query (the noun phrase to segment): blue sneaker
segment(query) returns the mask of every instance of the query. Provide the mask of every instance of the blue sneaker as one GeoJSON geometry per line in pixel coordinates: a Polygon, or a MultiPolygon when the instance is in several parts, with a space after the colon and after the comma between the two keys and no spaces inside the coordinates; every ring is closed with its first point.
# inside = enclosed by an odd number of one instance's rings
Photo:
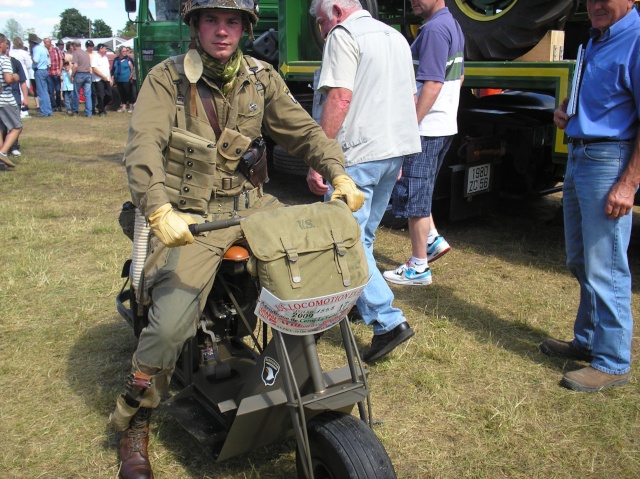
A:
{"type": "Polygon", "coordinates": [[[431,243],[427,243],[427,258],[428,262],[433,262],[445,255],[445,254],[451,250],[450,246],[443,236],[437,236],[435,240],[431,243]]]}
{"type": "Polygon", "coordinates": [[[403,285],[428,285],[432,283],[432,279],[431,272],[429,268],[422,272],[417,272],[413,263],[407,262],[406,264],[399,266],[396,270],[390,271],[385,271],[383,274],[384,279],[391,283],[403,285]]]}

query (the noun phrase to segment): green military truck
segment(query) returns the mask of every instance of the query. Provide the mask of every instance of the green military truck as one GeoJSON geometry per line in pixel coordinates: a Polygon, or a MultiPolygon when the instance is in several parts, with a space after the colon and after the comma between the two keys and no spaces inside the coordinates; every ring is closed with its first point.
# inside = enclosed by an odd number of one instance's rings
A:
{"type": "MultiPolygon", "coordinates": [[[[466,38],[465,59],[465,76],[459,112],[459,132],[439,176],[434,198],[447,206],[451,219],[460,219],[489,211],[497,200],[506,197],[533,197],[556,191],[564,173],[567,151],[566,137],[552,123],[553,110],[569,92],[578,45],[587,40],[589,22],[586,11],[586,0],[449,0],[445,3],[461,25],[466,38]],[[564,31],[564,41],[554,61],[523,61],[517,60],[540,43],[551,30],[564,31]],[[486,89],[498,89],[501,93],[488,96],[479,95],[486,89]]],[[[254,41],[243,44],[245,51],[278,67],[279,71],[301,103],[311,111],[313,74],[320,66],[322,43],[319,30],[308,12],[311,0],[259,0],[259,19],[254,41]]],[[[138,35],[135,40],[136,66],[140,82],[152,66],[170,56],[187,52],[190,41],[188,27],[179,20],[180,5],[184,0],[125,0],[125,9],[131,13],[136,12],[138,35]]],[[[415,37],[422,20],[411,13],[411,0],[360,0],[362,5],[380,20],[394,26],[411,42],[415,37]]],[[[289,157],[283,149],[276,147],[274,151],[274,166],[277,171],[298,174],[307,170],[300,161],[289,157]]]]}

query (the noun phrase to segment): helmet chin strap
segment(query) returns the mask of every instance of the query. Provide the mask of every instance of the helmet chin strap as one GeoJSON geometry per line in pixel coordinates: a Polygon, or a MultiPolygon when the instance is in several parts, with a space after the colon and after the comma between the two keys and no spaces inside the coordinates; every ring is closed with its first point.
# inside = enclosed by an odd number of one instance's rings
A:
{"type": "Polygon", "coordinates": [[[198,34],[197,32],[196,25],[196,16],[194,15],[190,18],[189,22],[190,34],[190,43],[189,48],[191,49],[195,49],[196,47],[196,38],[198,34]]]}

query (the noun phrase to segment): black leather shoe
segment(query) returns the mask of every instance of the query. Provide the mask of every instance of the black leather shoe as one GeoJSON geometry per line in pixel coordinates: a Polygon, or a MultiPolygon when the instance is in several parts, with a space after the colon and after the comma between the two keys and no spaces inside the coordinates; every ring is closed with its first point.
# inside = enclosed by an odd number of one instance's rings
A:
{"type": "Polygon", "coordinates": [[[348,319],[351,323],[356,324],[363,324],[364,320],[362,316],[357,307],[357,306],[354,305],[351,310],[348,314],[348,319]]]}
{"type": "Polygon", "coordinates": [[[558,340],[551,338],[547,338],[540,344],[539,349],[542,353],[550,356],[587,362],[591,362],[593,358],[591,354],[576,348],[573,346],[572,342],[567,342],[558,340]]]}
{"type": "Polygon", "coordinates": [[[374,335],[371,346],[363,356],[363,360],[369,364],[378,360],[389,353],[400,344],[412,337],[415,333],[410,327],[407,322],[403,322],[390,331],[380,335],[374,335]]]}

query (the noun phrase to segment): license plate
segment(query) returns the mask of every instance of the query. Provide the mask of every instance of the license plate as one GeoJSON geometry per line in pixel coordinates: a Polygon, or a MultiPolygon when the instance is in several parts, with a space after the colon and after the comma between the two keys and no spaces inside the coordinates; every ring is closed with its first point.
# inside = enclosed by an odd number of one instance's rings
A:
{"type": "Polygon", "coordinates": [[[469,196],[485,192],[490,191],[491,168],[491,164],[484,164],[480,165],[474,166],[468,168],[466,178],[465,196],[469,196]]]}

